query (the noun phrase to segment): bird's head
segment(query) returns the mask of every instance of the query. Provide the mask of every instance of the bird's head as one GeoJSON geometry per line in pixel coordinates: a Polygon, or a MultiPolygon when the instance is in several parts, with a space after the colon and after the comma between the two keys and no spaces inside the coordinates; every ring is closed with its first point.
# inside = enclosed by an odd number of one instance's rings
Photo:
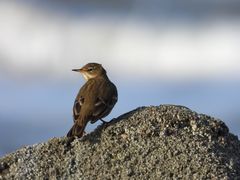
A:
{"type": "Polygon", "coordinates": [[[73,69],[72,71],[80,72],[83,75],[84,79],[88,81],[90,79],[100,76],[104,76],[106,75],[106,71],[105,70],[102,66],[101,64],[95,63],[89,63],[87,64],[81,68],[79,69],[73,69]]]}

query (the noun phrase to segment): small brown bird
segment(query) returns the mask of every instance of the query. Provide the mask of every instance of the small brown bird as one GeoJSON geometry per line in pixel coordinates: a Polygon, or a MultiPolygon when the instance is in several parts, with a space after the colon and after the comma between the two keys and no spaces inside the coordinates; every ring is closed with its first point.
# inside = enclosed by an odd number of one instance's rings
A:
{"type": "Polygon", "coordinates": [[[94,123],[98,120],[105,121],[101,120],[110,113],[117,101],[118,95],[116,86],[111,82],[107,76],[106,70],[102,66],[101,64],[95,63],[88,63],[80,69],[73,69],[73,70],[81,73],[87,82],[82,86],[75,100],[73,107],[73,114],[74,124],[66,136],[71,137],[75,136],[82,137],[86,126],[88,122],[94,123]]]}

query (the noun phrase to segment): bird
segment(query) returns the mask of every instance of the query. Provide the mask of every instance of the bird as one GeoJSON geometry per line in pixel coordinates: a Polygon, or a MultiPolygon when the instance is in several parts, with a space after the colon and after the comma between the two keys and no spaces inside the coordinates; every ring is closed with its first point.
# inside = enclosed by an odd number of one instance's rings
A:
{"type": "Polygon", "coordinates": [[[74,123],[72,127],[67,134],[67,137],[72,137],[70,138],[76,137],[80,138],[84,135],[84,131],[86,126],[89,121],[92,124],[99,120],[106,122],[102,118],[106,117],[112,110],[118,99],[118,92],[116,87],[109,79],[106,71],[101,64],[95,63],[89,63],[78,69],[74,69],[71,71],[80,72],[86,81],[84,85],[80,89],[75,99],[73,106],[73,119],[74,123]]]}

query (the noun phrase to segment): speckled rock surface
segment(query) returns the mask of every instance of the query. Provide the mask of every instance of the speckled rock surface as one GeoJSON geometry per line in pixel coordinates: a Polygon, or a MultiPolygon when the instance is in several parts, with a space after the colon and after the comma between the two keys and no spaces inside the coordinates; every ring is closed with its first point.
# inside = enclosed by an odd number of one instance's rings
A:
{"type": "Polygon", "coordinates": [[[0,179],[240,179],[240,143],[237,137],[229,133],[227,126],[221,121],[208,116],[194,112],[184,106],[163,105],[155,107],[142,107],[121,116],[113,120],[107,125],[101,125],[93,132],[80,139],[76,139],[69,144],[67,137],[50,139],[48,142],[25,147],[0,159],[0,179]]]}

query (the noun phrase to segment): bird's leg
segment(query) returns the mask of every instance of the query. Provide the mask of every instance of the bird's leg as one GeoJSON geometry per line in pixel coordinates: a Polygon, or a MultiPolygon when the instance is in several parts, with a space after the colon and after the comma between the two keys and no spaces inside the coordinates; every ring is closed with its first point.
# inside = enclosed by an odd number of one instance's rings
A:
{"type": "Polygon", "coordinates": [[[101,117],[100,119],[104,124],[107,123],[109,122],[104,121],[101,117]]]}

